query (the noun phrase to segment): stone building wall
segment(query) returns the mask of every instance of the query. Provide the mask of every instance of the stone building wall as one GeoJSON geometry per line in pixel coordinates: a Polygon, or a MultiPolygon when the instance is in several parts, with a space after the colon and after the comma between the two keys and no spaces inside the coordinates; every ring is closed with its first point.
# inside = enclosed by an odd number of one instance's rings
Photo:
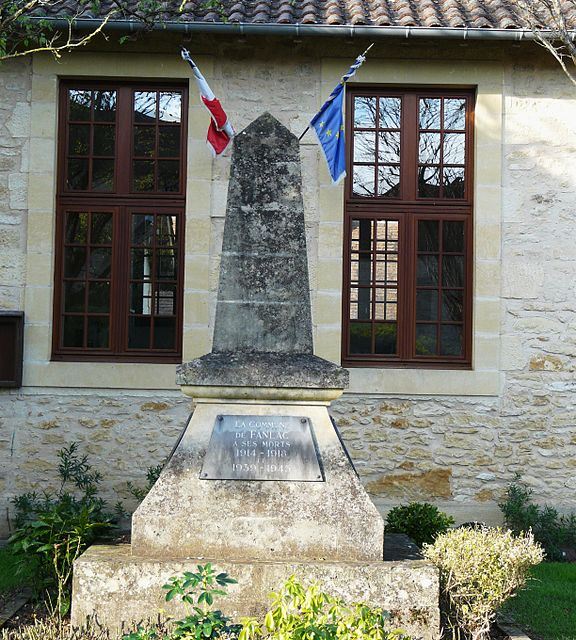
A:
{"type": "Polygon", "coordinates": [[[31,67],[29,61],[9,61],[2,64],[0,71],[0,310],[22,310],[24,301],[27,192],[29,148],[31,83],[31,67]]]}
{"type": "MultiPolygon", "coordinates": [[[[437,67],[434,82],[453,66],[472,83],[484,64],[483,78],[494,74],[494,98],[485,92],[497,109],[480,115],[486,123],[493,112],[496,116],[485,135],[503,156],[489,152],[495,166],[483,168],[484,174],[494,173],[494,186],[476,185],[484,200],[479,214],[489,220],[475,236],[475,251],[486,267],[475,280],[479,290],[476,315],[475,372],[388,372],[388,378],[378,378],[378,371],[353,372],[353,388],[332,409],[364,484],[381,510],[405,500],[431,500],[462,519],[498,520],[497,501],[516,471],[522,473],[539,499],[576,510],[576,385],[573,378],[576,349],[573,230],[576,183],[576,95],[558,69],[543,56],[481,48],[466,50],[470,60],[437,67]],[[495,327],[497,338],[481,341],[495,327]]],[[[56,481],[56,452],[66,443],[77,441],[104,476],[105,496],[111,501],[127,496],[125,481],[142,482],[147,468],[164,460],[192,410],[190,404],[173,385],[174,366],[49,362],[52,263],[49,224],[40,240],[43,267],[28,275],[31,317],[26,349],[25,386],[17,392],[0,391],[0,536],[6,533],[9,498],[26,490],[52,488],[56,481]]],[[[266,107],[298,136],[334,82],[317,51],[288,56],[289,43],[283,43],[256,62],[257,47],[238,53],[221,47],[221,59],[203,61],[202,68],[240,130],[266,107]]],[[[205,110],[192,103],[190,114],[190,138],[185,337],[185,359],[209,351],[230,158],[207,159],[202,139],[207,123],[205,110]]],[[[23,308],[23,255],[26,235],[33,245],[40,235],[25,228],[29,82],[28,63],[0,70],[0,110],[0,307],[23,308]],[[19,239],[3,247],[4,230],[19,239]]],[[[342,192],[330,186],[312,135],[303,140],[302,152],[316,348],[325,357],[338,360],[340,316],[339,304],[342,192]]],[[[45,192],[52,179],[55,115],[54,107],[47,122],[34,121],[34,145],[48,156],[32,165],[45,192]]],[[[403,64],[415,73],[396,76],[389,82],[423,82],[429,58],[462,58],[462,48],[414,49],[403,64]]],[[[46,113],[57,85],[51,61],[33,62],[39,99],[46,113]]],[[[79,53],[65,60],[56,72],[69,75],[106,69],[101,59],[79,53]]],[[[135,55],[113,60],[115,74],[156,76],[142,69],[157,61],[135,55]]],[[[391,78],[386,68],[379,74],[376,60],[357,81],[391,78]]],[[[44,221],[52,220],[49,198],[33,198],[44,221]]],[[[157,68],[169,77],[183,71],[159,55],[157,68]]],[[[400,58],[405,52],[390,46],[389,56],[400,58]]],[[[329,56],[349,54],[332,45],[329,56]]],[[[29,265],[35,263],[29,246],[29,265]]]]}

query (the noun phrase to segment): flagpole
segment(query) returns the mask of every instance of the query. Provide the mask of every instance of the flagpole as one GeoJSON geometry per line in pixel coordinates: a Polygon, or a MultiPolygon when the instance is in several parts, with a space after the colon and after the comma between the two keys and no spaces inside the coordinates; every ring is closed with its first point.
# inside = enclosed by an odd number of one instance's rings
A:
{"type": "MultiPolygon", "coordinates": [[[[361,57],[365,58],[367,54],[374,45],[374,43],[371,43],[368,47],[357,59],[361,57]]],[[[302,141],[301,140],[310,128],[310,125],[308,125],[302,134],[299,136],[298,141],[302,141]]],[[[341,83],[345,84],[346,80],[341,83]]]]}

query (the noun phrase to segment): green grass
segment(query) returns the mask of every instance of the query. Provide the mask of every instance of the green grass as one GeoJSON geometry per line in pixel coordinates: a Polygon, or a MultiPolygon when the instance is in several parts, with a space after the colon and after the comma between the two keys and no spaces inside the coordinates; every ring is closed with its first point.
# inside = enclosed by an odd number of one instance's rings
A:
{"type": "Polygon", "coordinates": [[[17,563],[11,551],[7,548],[0,548],[0,593],[7,591],[16,587],[24,585],[26,582],[26,575],[20,574],[17,570],[17,563]]]}
{"type": "Polygon", "coordinates": [[[506,618],[530,634],[531,632],[543,640],[576,640],[576,563],[543,563],[532,569],[531,574],[533,579],[529,581],[526,590],[521,592],[504,606],[502,612],[506,618]]]}

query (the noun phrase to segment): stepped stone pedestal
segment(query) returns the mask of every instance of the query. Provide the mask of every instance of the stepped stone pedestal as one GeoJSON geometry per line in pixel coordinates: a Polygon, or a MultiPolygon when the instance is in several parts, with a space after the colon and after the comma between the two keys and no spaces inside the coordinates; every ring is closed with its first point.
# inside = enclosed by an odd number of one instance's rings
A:
{"type": "Polygon", "coordinates": [[[216,605],[230,616],[259,615],[268,607],[267,593],[276,589],[293,573],[304,581],[317,580],[325,590],[351,601],[364,601],[391,611],[394,622],[416,637],[432,640],[439,630],[438,572],[425,561],[383,562],[384,523],[362,486],[326,409],[346,388],[348,375],[344,369],[313,355],[307,260],[298,140],[269,114],[264,114],[235,138],[224,235],[213,347],[211,353],[179,367],[177,379],[184,393],[195,399],[196,407],[183,436],[153,488],[132,517],[132,545],[91,547],[75,564],[72,615],[74,625],[95,614],[100,623],[117,630],[124,623],[155,617],[160,608],[175,616],[184,614],[176,602],[164,603],[161,586],[172,576],[208,561],[238,580],[216,605]]]}

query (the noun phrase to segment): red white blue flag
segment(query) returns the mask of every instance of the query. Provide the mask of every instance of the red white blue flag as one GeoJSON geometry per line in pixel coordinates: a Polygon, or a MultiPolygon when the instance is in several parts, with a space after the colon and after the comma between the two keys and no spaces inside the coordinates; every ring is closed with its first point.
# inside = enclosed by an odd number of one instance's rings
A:
{"type": "Polygon", "coordinates": [[[202,102],[209,112],[211,117],[211,121],[207,133],[207,143],[214,156],[220,155],[226,148],[235,134],[234,129],[230,123],[226,114],[219,101],[215,96],[205,79],[192,59],[189,52],[182,47],[181,54],[182,58],[190,64],[197,84],[200,92],[202,102]]]}

